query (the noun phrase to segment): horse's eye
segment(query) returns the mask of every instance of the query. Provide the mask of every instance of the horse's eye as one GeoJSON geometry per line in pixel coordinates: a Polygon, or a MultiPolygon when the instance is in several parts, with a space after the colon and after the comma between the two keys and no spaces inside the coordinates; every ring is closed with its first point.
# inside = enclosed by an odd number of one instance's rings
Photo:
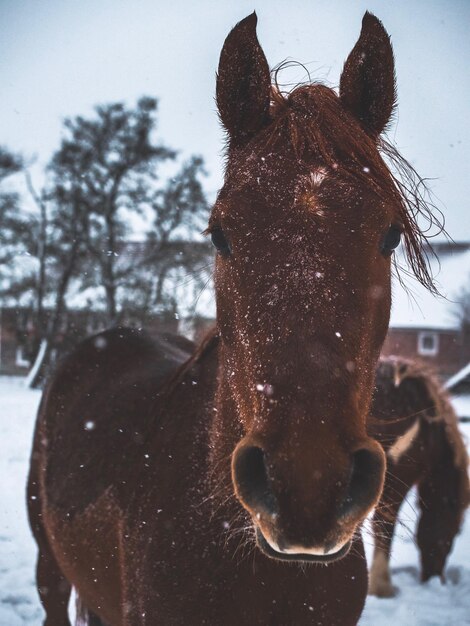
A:
{"type": "Polygon", "coordinates": [[[220,227],[216,227],[211,230],[211,239],[213,244],[217,250],[219,254],[225,257],[230,256],[231,252],[231,247],[224,234],[220,227]]]}
{"type": "Polygon", "coordinates": [[[380,250],[383,256],[387,257],[391,255],[395,249],[396,249],[400,242],[402,230],[400,226],[392,224],[389,228],[384,237],[382,241],[380,250]]]}

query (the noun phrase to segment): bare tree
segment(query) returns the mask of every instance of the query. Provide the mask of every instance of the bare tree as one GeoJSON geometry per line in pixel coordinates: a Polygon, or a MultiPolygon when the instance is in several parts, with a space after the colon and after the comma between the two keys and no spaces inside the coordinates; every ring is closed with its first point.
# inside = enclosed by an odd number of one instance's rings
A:
{"type": "Polygon", "coordinates": [[[12,153],[6,148],[0,146],[0,267],[8,265],[12,260],[22,249],[23,242],[22,237],[24,227],[24,223],[19,214],[19,210],[20,200],[17,192],[6,189],[4,183],[7,178],[19,172],[23,169],[23,162],[21,157],[12,153]]]}
{"type": "MultiPolygon", "coordinates": [[[[14,270],[4,284],[3,297],[18,302],[29,302],[35,331],[30,354],[35,361],[30,378],[31,386],[38,386],[50,368],[56,352],[73,343],[75,330],[67,309],[71,291],[82,293],[91,288],[105,303],[100,325],[109,326],[124,320],[142,324],[155,315],[177,315],[176,281],[203,285],[212,256],[212,249],[199,234],[206,227],[208,207],[201,180],[205,173],[201,156],[190,158],[171,179],[160,185],[155,172],[160,163],[175,156],[175,152],[152,139],[155,128],[156,100],[143,97],[133,109],[118,103],[97,107],[91,119],[79,117],[66,121],[64,137],[47,168],[43,187],[36,188],[29,173],[25,169],[26,185],[34,205],[26,210],[18,194],[4,192],[0,197],[2,236],[0,255],[0,278],[4,275],[1,264],[14,270]],[[132,215],[137,213],[150,217],[151,227],[145,241],[131,242],[127,237],[132,231],[132,215]]],[[[25,168],[20,159],[0,149],[0,179],[25,168]]]]}
{"type": "Polygon", "coordinates": [[[95,107],[95,117],[88,119],[80,117],[65,121],[67,136],[55,158],[56,165],[63,171],[68,170],[79,182],[82,201],[86,204],[89,221],[88,249],[95,261],[101,275],[100,280],[105,292],[108,325],[114,325],[118,320],[117,292],[119,284],[117,272],[118,258],[122,241],[126,236],[129,214],[141,211],[148,194],[148,186],[156,180],[156,165],[167,159],[174,158],[175,152],[159,143],[153,143],[152,136],[156,123],[157,100],[146,97],[139,100],[135,109],[130,109],[119,103],[95,107]]]}
{"type": "Polygon", "coordinates": [[[204,270],[212,260],[212,247],[207,243],[201,242],[195,243],[195,237],[207,226],[208,210],[208,203],[202,187],[201,178],[205,173],[202,157],[193,156],[188,162],[184,163],[177,175],[169,180],[163,189],[156,192],[149,201],[154,214],[153,228],[148,235],[144,264],[152,273],[152,285],[148,289],[153,295],[150,306],[162,310],[169,305],[175,310],[175,301],[165,293],[165,285],[172,270],[181,269],[197,283],[205,280],[204,270]]]}

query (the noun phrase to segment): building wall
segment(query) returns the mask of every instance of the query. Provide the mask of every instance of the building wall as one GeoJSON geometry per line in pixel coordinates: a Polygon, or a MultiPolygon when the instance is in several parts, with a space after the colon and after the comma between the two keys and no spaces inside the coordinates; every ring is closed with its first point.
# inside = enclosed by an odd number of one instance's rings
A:
{"type": "MultiPolygon", "coordinates": [[[[2,308],[0,312],[0,375],[26,376],[28,374],[37,344],[31,311],[26,309],[2,308]]],[[[104,329],[103,317],[100,313],[80,310],[68,312],[66,318],[66,327],[58,334],[56,347],[58,355],[66,353],[81,340],[104,329]]],[[[196,336],[197,341],[213,320],[195,320],[190,324],[181,324],[181,320],[172,316],[156,316],[148,319],[143,327],[151,336],[160,333],[167,333],[184,334],[189,337],[196,336]]],[[[132,320],[124,320],[123,325],[137,326],[132,320]]]]}
{"type": "Polygon", "coordinates": [[[447,379],[458,371],[470,361],[470,346],[459,331],[446,331],[434,329],[398,329],[390,328],[381,353],[386,356],[393,355],[399,355],[408,358],[417,358],[432,366],[443,379],[447,379]],[[419,344],[419,335],[423,332],[436,334],[438,342],[436,354],[431,355],[420,353],[419,344]]]}
{"type": "Polygon", "coordinates": [[[28,373],[29,367],[29,363],[26,359],[27,355],[23,354],[21,347],[21,337],[18,329],[25,326],[22,319],[23,311],[15,309],[2,309],[0,317],[0,374],[20,376],[28,373]]]}

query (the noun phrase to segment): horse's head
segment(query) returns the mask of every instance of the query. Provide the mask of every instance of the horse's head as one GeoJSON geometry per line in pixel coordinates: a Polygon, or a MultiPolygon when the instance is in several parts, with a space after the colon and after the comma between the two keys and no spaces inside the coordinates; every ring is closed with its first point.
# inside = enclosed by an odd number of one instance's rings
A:
{"type": "Polygon", "coordinates": [[[379,437],[384,423],[390,427],[395,425],[398,433],[408,427],[422,416],[434,417],[442,408],[440,404],[439,387],[435,378],[427,368],[422,363],[401,357],[391,356],[381,358],[377,364],[375,382],[375,389],[370,409],[371,417],[368,432],[379,437]]]}
{"type": "Polygon", "coordinates": [[[285,97],[271,83],[268,64],[256,36],[255,13],[239,23],[227,37],[221,54],[217,84],[217,105],[228,136],[228,156],[225,181],[210,218],[209,231],[218,251],[215,275],[218,326],[221,339],[219,409],[238,419],[241,439],[232,454],[232,477],[236,496],[252,517],[261,550],[276,558],[323,561],[345,555],[357,526],[377,502],[383,485],[384,455],[380,446],[366,434],[365,423],[373,386],[375,365],[388,327],[390,304],[391,255],[408,218],[399,192],[378,151],[379,137],[391,116],[395,100],[393,53],[387,33],[375,17],[366,13],[359,39],[344,66],[338,95],[331,89],[319,84],[298,87],[285,97]]]}

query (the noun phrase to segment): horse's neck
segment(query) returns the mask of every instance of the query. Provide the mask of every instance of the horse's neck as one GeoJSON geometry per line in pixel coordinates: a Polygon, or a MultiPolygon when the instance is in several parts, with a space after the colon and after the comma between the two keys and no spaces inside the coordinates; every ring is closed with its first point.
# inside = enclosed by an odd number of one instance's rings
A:
{"type": "MultiPolygon", "coordinates": [[[[178,446],[184,449],[183,455],[195,453],[201,463],[200,470],[207,473],[209,493],[217,495],[216,507],[229,493],[233,493],[231,477],[231,457],[234,449],[243,435],[237,415],[236,406],[232,396],[230,376],[226,373],[219,355],[221,347],[209,334],[191,358],[190,366],[186,368],[171,386],[169,398],[165,400],[164,413],[178,417],[167,422],[165,426],[166,437],[172,447],[178,446]]],[[[162,434],[159,430],[155,435],[155,445],[157,450],[161,448],[162,434]]],[[[197,483],[199,488],[201,477],[197,476],[197,483]]]]}

